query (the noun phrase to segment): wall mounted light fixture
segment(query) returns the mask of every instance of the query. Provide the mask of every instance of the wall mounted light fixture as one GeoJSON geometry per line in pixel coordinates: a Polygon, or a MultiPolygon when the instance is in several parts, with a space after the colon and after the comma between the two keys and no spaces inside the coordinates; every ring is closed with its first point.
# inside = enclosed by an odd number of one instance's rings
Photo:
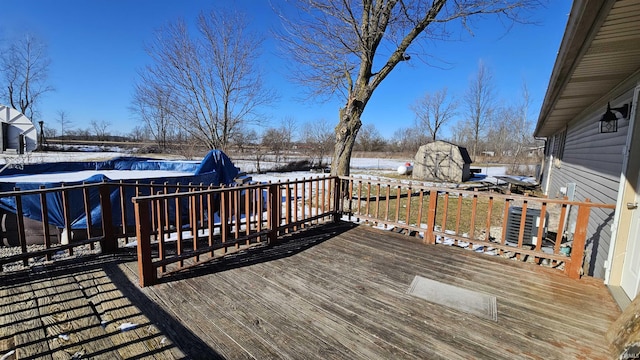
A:
{"type": "Polygon", "coordinates": [[[617,132],[617,123],[619,119],[626,119],[629,114],[629,104],[624,104],[623,106],[616,108],[611,108],[608,102],[606,112],[602,116],[599,122],[600,128],[600,133],[608,133],[617,132]]]}

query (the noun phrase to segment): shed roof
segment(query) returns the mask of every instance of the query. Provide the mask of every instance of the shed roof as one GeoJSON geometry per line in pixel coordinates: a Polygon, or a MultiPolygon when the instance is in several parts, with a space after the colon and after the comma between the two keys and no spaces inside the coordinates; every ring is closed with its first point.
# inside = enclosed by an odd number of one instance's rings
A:
{"type": "Polygon", "coordinates": [[[640,73],[640,25],[640,0],[575,0],[572,7],[565,32],[554,67],[541,110],[534,135],[543,137],[550,136],[564,128],[569,122],[582,114],[593,111],[599,107],[604,107],[609,99],[605,97],[614,90],[632,87],[632,82],[640,73]],[[624,85],[629,80],[629,86],[624,85]]]}
{"type": "Polygon", "coordinates": [[[441,140],[437,140],[424,145],[422,146],[435,147],[442,145],[443,144],[449,145],[455,148],[457,148],[465,164],[471,164],[472,160],[466,148],[450,142],[441,140]]]}

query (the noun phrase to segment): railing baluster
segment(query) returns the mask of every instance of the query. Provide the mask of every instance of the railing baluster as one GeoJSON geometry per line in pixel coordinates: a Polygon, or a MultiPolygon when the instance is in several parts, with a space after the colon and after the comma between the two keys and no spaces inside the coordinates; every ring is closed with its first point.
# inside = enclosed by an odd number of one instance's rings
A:
{"type": "Polygon", "coordinates": [[[494,199],[493,195],[490,195],[487,202],[487,217],[486,221],[485,240],[487,241],[491,241],[491,221],[493,206],[494,199]]]}
{"type": "Polygon", "coordinates": [[[385,224],[385,229],[387,226],[386,222],[389,220],[389,216],[391,197],[391,188],[390,184],[387,184],[386,187],[386,198],[385,217],[384,216],[385,224]]]}
{"type": "MultiPolygon", "coordinates": [[[[250,225],[251,223],[250,218],[251,220],[251,207],[250,209],[251,192],[248,188],[244,190],[245,194],[245,203],[244,201],[245,209],[245,235],[250,235],[251,229],[250,225]]],[[[249,245],[250,241],[248,237],[247,238],[245,245],[249,245]]]]}
{"type": "Polygon", "coordinates": [[[371,189],[371,182],[369,181],[367,181],[366,186],[367,186],[366,193],[366,212],[365,214],[368,218],[370,214],[370,209],[371,203],[370,205],[371,189]]]}
{"type": "Polygon", "coordinates": [[[358,180],[357,189],[358,187],[358,197],[357,202],[358,200],[358,206],[356,214],[359,215],[355,218],[359,221],[361,221],[361,216],[360,216],[362,213],[361,209],[362,205],[362,180],[358,180]]]}
{"type": "MultiPolygon", "coordinates": [[[[298,181],[297,177],[294,181],[293,200],[293,222],[297,222],[299,218],[298,215],[298,181]]],[[[298,226],[294,226],[293,230],[296,231],[298,230],[298,226]]],[[[304,203],[304,197],[303,195],[302,200],[304,203]]],[[[280,225],[279,223],[278,226],[280,225]]],[[[284,224],[287,225],[289,224],[284,224]]]]}
{"type": "MultiPolygon", "coordinates": [[[[406,209],[407,207],[406,214],[406,223],[409,227],[411,224],[411,216],[410,218],[411,210],[411,204],[412,188],[410,184],[407,190],[407,194],[406,209]]],[[[410,234],[410,232],[408,229],[407,234],[410,234]]]]}
{"type": "MultiPolygon", "coordinates": [[[[42,224],[43,228],[44,240],[45,249],[50,249],[51,247],[50,231],[49,224],[48,208],[47,199],[47,194],[44,190],[46,189],[45,185],[40,185],[39,188],[43,190],[40,194],[40,202],[42,218],[42,224]]],[[[51,253],[47,252],[46,257],[46,261],[51,261],[52,257],[51,253]]]]}
{"type": "Polygon", "coordinates": [[[398,223],[399,221],[399,215],[401,203],[400,204],[401,196],[401,187],[400,185],[396,185],[396,190],[395,207],[396,211],[395,212],[395,223],[398,223]]]}
{"type": "MultiPolygon", "coordinates": [[[[223,188],[223,190],[220,194],[220,208],[219,212],[221,224],[221,230],[220,228],[221,238],[221,243],[225,244],[228,236],[229,230],[228,219],[229,207],[227,199],[229,196],[228,188],[223,188]]],[[[225,246],[221,249],[223,250],[223,254],[227,254],[227,247],[225,246]]]]}
{"type": "MultiPolygon", "coordinates": [[[[90,204],[89,189],[86,183],[83,183],[84,187],[82,188],[83,202],[84,209],[86,220],[86,233],[87,239],[92,237],[91,229],[92,229],[91,209],[90,204]]],[[[89,244],[91,250],[94,250],[95,246],[93,242],[89,244]]]]}
{"type": "Polygon", "coordinates": [[[313,190],[312,186],[314,181],[310,180],[307,182],[308,186],[308,192],[307,196],[302,199],[306,199],[308,197],[307,203],[308,205],[308,215],[303,215],[306,217],[305,218],[313,216],[312,208],[313,190]]]}
{"type": "Polygon", "coordinates": [[[418,228],[421,228],[423,212],[424,200],[424,193],[422,189],[419,190],[418,211],[416,224],[418,228]]]}
{"type": "Polygon", "coordinates": [[[377,219],[379,216],[380,196],[381,186],[380,188],[380,183],[377,183],[376,186],[376,193],[375,204],[376,204],[375,211],[375,215],[374,215],[377,219]]]}
{"type": "MultiPolygon", "coordinates": [[[[214,232],[215,224],[214,220],[215,216],[214,205],[214,196],[215,196],[213,192],[209,192],[206,194],[207,208],[207,219],[208,241],[208,245],[212,248],[214,243],[214,232]]],[[[209,254],[210,257],[214,257],[214,251],[213,248],[209,254]]],[[[209,186],[209,190],[213,187],[209,186]]]]}
{"type": "Polygon", "coordinates": [[[122,234],[125,238],[127,234],[127,225],[126,221],[127,217],[127,210],[126,191],[126,187],[124,180],[119,180],[117,188],[118,189],[120,206],[121,210],[121,224],[122,234]]]}
{"type": "MultiPolygon", "coordinates": [[[[240,237],[241,215],[241,196],[240,191],[237,187],[233,187],[233,212],[234,234],[234,240],[236,240],[240,237]]],[[[235,248],[236,250],[239,249],[239,245],[236,241],[235,248]]]]}
{"type": "Polygon", "coordinates": [[[448,210],[449,194],[447,190],[444,194],[443,214],[442,217],[442,227],[441,229],[443,233],[447,228],[447,220],[449,208],[448,210]]]}
{"type": "Polygon", "coordinates": [[[469,238],[474,240],[475,236],[475,225],[477,210],[477,205],[478,199],[477,190],[474,190],[474,193],[472,198],[471,213],[470,225],[469,232],[469,238]]]}
{"type": "MultiPolygon", "coordinates": [[[[182,250],[182,230],[183,226],[182,219],[182,211],[180,197],[176,196],[175,199],[175,212],[176,234],[176,252],[178,256],[182,255],[183,251],[182,250]]],[[[179,263],[179,267],[184,267],[184,261],[180,259],[179,263]]],[[[175,190],[178,194],[179,190],[180,192],[179,188],[175,190]]],[[[153,227],[153,222],[152,225],[153,227]]]]}
{"type": "Polygon", "coordinates": [[[191,209],[190,213],[191,217],[190,221],[191,225],[192,241],[192,249],[195,253],[194,260],[197,263],[199,260],[199,254],[197,253],[198,245],[198,237],[199,235],[198,230],[198,226],[199,218],[198,220],[199,208],[199,202],[198,204],[199,196],[194,193],[198,190],[194,187],[189,193],[188,197],[189,197],[191,205],[191,209]]]}
{"type": "MultiPolygon", "coordinates": [[[[72,234],[69,204],[69,194],[67,189],[64,190],[65,184],[61,184],[62,192],[63,215],[64,223],[64,230],[66,233],[68,245],[72,243],[72,234]]],[[[74,252],[73,247],[69,247],[68,250],[69,255],[72,256],[74,252]]]]}
{"type": "MultiPolygon", "coordinates": [[[[163,206],[164,201],[160,200],[155,201],[150,201],[150,207],[156,211],[158,222],[158,228],[154,230],[158,232],[158,256],[159,260],[165,260],[165,238],[164,225],[165,219],[169,220],[163,216],[163,206]]],[[[160,266],[160,272],[166,272],[166,266],[160,266]]],[[[161,194],[160,190],[157,194],[161,194]]]]}
{"type": "MultiPolygon", "coordinates": [[[[22,254],[27,254],[27,249],[26,238],[23,213],[22,204],[22,195],[18,192],[20,192],[20,188],[14,186],[14,192],[16,192],[15,198],[17,222],[18,232],[18,238],[22,254]]],[[[23,258],[23,265],[28,267],[28,258],[23,258]]]]}
{"type": "Polygon", "coordinates": [[[460,226],[461,214],[463,199],[463,194],[458,192],[457,207],[456,223],[455,228],[455,234],[458,235],[460,234],[460,226]]]}

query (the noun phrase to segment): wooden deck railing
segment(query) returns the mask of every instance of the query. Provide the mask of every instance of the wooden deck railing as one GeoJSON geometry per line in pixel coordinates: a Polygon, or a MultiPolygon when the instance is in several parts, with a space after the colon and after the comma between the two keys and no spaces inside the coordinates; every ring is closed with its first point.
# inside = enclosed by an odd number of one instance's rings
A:
{"type": "Polygon", "coordinates": [[[413,184],[346,177],[341,177],[339,212],[351,220],[366,222],[386,228],[395,228],[423,238],[424,242],[429,244],[442,243],[460,246],[478,251],[562,269],[571,278],[580,278],[591,208],[615,209],[615,204],[599,204],[588,201],[582,202],[514,195],[507,195],[489,192],[467,191],[429,187],[413,184]],[[575,230],[572,235],[566,231],[567,221],[571,207],[575,216],[575,230]]]}
{"type": "Polygon", "coordinates": [[[561,269],[572,278],[580,277],[591,210],[596,207],[611,212],[616,205],[492,193],[428,187],[417,184],[346,177],[324,177],[275,183],[216,188],[204,185],[104,183],[1,193],[0,197],[12,197],[17,205],[16,224],[19,249],[15,254],[0,257],[0,266],[17,262],[27,266],[31,259],[56,258],[60,251],[72,256],[76,248],[83,246],[102,252],[112,252],[137,240],[137,247],[141,286],[157,283],[159,277],[259,244],[276,241],[282,236],[315,224],[340,219],[368,223],[379,227],[401,231],[420,238],[424,243],[457,245],[477,251],[561,269]],[[22,205],[24,201],[39,202],[41,206],[42,245],[34,249],[27,245],[22,205]],[[81,199],[85,215],[98,206],[101,216],[95,224],[88,215],[85,229],[73,229],[69,201],[81,199]],[[47,209],[52,198],[49,194],[57,194],[64,207],[64,226],[59,228],[48,226],[47,209]],[[63,231],[74,236],[67,244],[55,244],[50,240],[63,231]],[[566,230],[570,219],[575,225],[575,231],[566,230]]]}
{"type": "Polygon", "coordinates": [[[12,264],[28,266],[36,261],[61,259],[80,254],[110,253],[127,244],[135,234],[134,211],[131,198],[138,194],[152,194],[160,190],[167,191],[185,191],[206,188],[202,185],[175,185],[119,181],[114,182],[90,183],[50,188],[42,186],[38,189],[24,190],[17,188],[13,191],[0,193],[0,198],[8,199],[15,204],[13,208],[15,212],[5,209],[0,209],[0,245],[12,248],[0,257],[0,272],[12,264]],[[49,210],[50,206],[62,206],[62,219],[50,219],[49,210]],[[26,206],[27,203],[39,204],[39,211],[35,213],[29,212],[36,206],[26,206]],[[72,224],[81,217],[85,218],[81,227],[72,224]]]}
{"type": "Polygon", "coordinates": [[[247,185],[187,192],[163,193],[147,196],[139,196],[133,199],[137,226],[137,244],[140,284],[144,286],[156,283],[159,276],[175,272],[266,242],[273,243],[280,236],[336,217],[334,199],[337,178],[326,177],[275,183],[247,185]]]}

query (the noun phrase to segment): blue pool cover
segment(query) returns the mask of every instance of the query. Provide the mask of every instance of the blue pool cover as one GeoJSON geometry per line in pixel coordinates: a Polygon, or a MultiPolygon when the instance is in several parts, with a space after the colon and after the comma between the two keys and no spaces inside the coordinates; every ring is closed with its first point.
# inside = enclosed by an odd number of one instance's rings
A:
{"type": "MultiPolygon", "coordinates": [[[[156,184],[199,184],[212,185],[232,184],[239,171],[225,153],[219,150],[211,150],[200,163],[183,161],[166,161],[134,157],[122,157],[100,162],[65,162],[24,165],[24,169],[4,169],[2,176],[54,173],[59,173],[62,180],[65,173],[92,170],[159,170],[191,173],[192,175],[146,179],[122,180],[126,183],[148,183],[152,180],[156,184]]],[[[107,175],[97,174],[81,181],[67,182],[0,182],[0,192],[10,192],[17,188],[21,190],[33,190],[41,187],[52,188],[90,183],[111,182],[107,175]]],[[[72,229],[82,229],[87,227],[84,205],[84,193],[80,190],[72,190],[68,192],[71,223],[72,229]]],[[[60,228],[64,227],[64,210],[61,192],[49,192],[46,196],[48,223],[60,228]]],[[[39,195],[21,196],[23,216],[42,222],[41,200],[39,195]]],[[[97,187],[92,187],[88,192],[92,224],[97,227],[101,227],[101,210],[99,206],[99,192],[97,187]]],[[[119,188],[113,187],[110,195],[112,211],[113,225],[120,226],[122,222],[119,188]]],[[[133,187],[126,189],[125,200],[127,225],[134,225],[133,205],[130,199],[135,196],[133,187]]],[[[16,214],[16,197],[4,195],[0,200],[0,209],[16,214]]]]}

